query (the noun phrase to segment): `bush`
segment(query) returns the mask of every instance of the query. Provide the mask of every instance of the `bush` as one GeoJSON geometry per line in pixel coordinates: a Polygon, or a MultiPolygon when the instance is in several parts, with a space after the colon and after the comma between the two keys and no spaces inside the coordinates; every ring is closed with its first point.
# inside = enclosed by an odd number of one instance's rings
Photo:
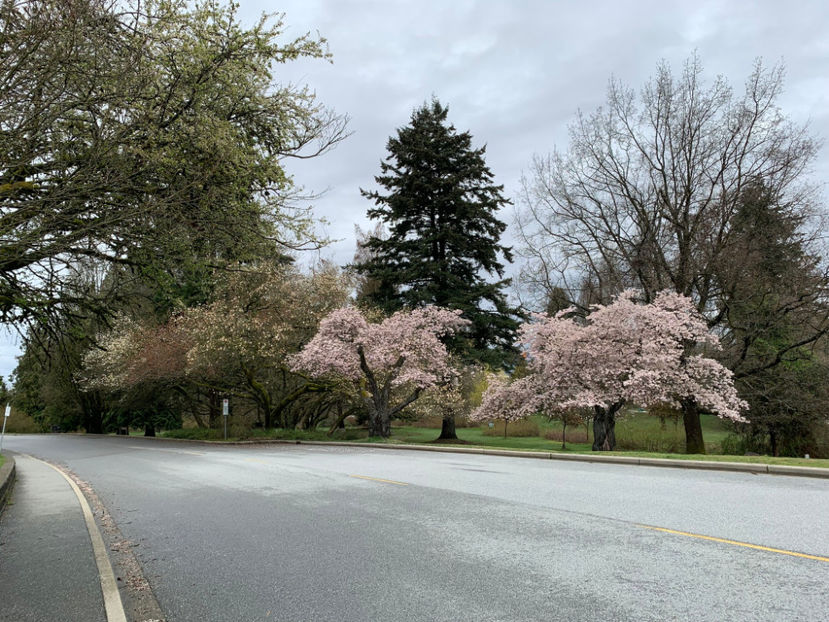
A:
{"type": "Polygon", "coordinates": [[[685,449],[685,440],[683,435],[665,435],[648,431],[627,428],[621,435],[617,426],[616,435],[616,449],[626,451],[641,451],[661,453],[684,453],[685,449]]]}
{"type": "MultiPolygon", "coordinates": [[[[427,415],[415,420],[408,424],[418,428],[433,428],[440,429],[442,426],[442,417],[434,415],[427,415]]],[[[455,424],[456,428],[467,428],[472,426],[465,417],[455,416],[455,424]]]]}
{"type": "MultiPolygon", "coordinates": [[[[46,427],[27,414],[15,409],[14,409],[10,416],[6,421],[6,433],[20,433],[24,434],[39,433],[47,431],[46,427]]],[[[2,412],[0,412],[0,417],[2,417],[2,412]]],[[[3,422],[0,422],[1,427],[3,422]]]]}
{"type": "MultiPolygon", "coordinates": [[[[515,422],[512,422],[507,425],[507,437],[536,437],[540,436],[540,429],[538,423],[531,419],[526,419],[515,422]]],[[[483,436],[504,436],[504,430],[505,422],[502,420],[496,420],[492,428],[487,426],[483,427],[483,436]]]]}
{"type": "Polygon", "coordinates": [[[745,455],[747,450],[745,437],[735,434],[729,434],[720,442],[720,452],[725,455],[745,455]]]}
{"type": "MultiPolygon", "coordinates": [[[[591,442],[586,431],[583,426],[568,426],[566,433],[566,443],[578,443],[585,444],[591,442]]],[[[561,429],[549,429],[544,435],[545,439],[553,441],[562,442],[563,440],[563,433],[561,429]]]]}

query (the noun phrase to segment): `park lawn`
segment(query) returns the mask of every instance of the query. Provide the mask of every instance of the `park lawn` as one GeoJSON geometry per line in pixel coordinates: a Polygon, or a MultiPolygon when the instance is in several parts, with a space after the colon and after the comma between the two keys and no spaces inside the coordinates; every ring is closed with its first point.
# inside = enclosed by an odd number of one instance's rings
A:
{"type": "MultiPolygon", "coordinates": [[[[543,437],[546,432],[561,430],[561,422],[541,417],[534,418],[539,428],[539,436],[517,437],[485,434],[485,427],[456,428],[460,443],[440,442],[441,446],[475,447],[557,453],[625,456],[631,457],[718,461],[818,467],[829,468],[829,460],[781,457],[722,455],[714,453],[719,451],[721,442],[730,432],[726,423],[713,416],[703,415],[701,419],[708,455],[691,455],[680,453],[684,445],[684,430],[680,422],[667,421],[663,428],[658,418],[641,413],[634,413],[618,419],[616,431],[618,446],[630,445],[632,450],[592,453],[590,443],[567,442],[567,449],[562,452],[560,440],[550,440],[543,437]],[[658,448],[676,446],[678,450],[666,451],[658,448]],[[654,451],[644,451],[640,448],[653,445],[654,451]]],[[[439,437],[440,429],[409,425],[401,425],[393,427],[390,439],[368,438],[365,429],[351,428],[337,431],[330,437],[325,429],[311,430],[236,430],[231,426],[228,436],[229,441],[249,440],[350,441],[378,444],[431,444],[439,437]]],[[[223,431],[192,428],[162,432],[165,437],[197,440],[218,441],[223,439],[223,431]]],[[[568,426],[568,436],[578,431],[584,439],[585,426],[568,426]]]]}
{"type": "MultiPolygon", "coordinates": [[[[560,448],[561,442],[549,440],[537,436],[531,437],[514,437],[492,436],[484,434],[484,428],[457,428],[456,433],[461,442],[457,446],[473,446],[548,452],[560,448]]],[[[440,428],[427,428],[412,426],[392,427],[392,436],[388,439],[362,439],[362,441],[384,444],[417,444],[430,443],[436,440],[440,434],[440,428]]],[[[567,444],[568,451],[590,451],[590,446],[586,444],[567,444]]],[[[453,445],[452,441],[447,441],[444,445],[453,445]]]]}
{"type": "Polygon", "coordinates": [[[615,455],[629,457],[674,459],[681,460],[697,460],[725,462],[752,463],[791,466],[799,466],[823,468],[829,468],[829,459],[810,459],[789,457],[755,456],[724,455],[720,454],[715,455],[709,454],[701,455],[685,454],[658,453],[635,451],[612,452],[602,452],[602,455],[615,455]]]}

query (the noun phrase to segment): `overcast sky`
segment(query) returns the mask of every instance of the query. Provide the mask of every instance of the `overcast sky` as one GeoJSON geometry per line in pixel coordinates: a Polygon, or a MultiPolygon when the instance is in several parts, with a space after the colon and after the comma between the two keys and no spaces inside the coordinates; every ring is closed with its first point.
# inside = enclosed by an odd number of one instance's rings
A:
{"type": "MultiPolygon", "coordinates": [[[[567,126],[578,110],[591,111],[603,102],[609,77],[613,76],[638,89],[654,72],[658,60],[667,59],[678,74],[685,59],[697,50],[709,78],[722,73],[738,91],[759,56],[769,65],[782,61],[786,67],[786,87],[780,103],[785,113],[798,122],[809,122],[813,136],[829,138],[829,1],[641,1],[419,0],[414,2],[342,0],[290,0],[277,3],[241,0],[242,17],[251,22],[264,11],[284,11],[288,37],[316,31],[327,39],[334,61],[297,61],[276,69],[278,81],[307,84],[315,90],[321,103],[349,116],[352,135],[333,151],[319,159],[289,163],[297,182],[310,191],[328,191],[315,204],[315,213],[330,222],[324,231],[338,241],[322,252],[323,257],[346,264],[354,253],[354,225],[368,226],[365,213],[370,204],[358,191],[372,186],[389,136],[408,123],[412,110],[434,95],[449,107],[449,119],[459,131],[470,130],[476,146],[487,144],[487,162],[508,197],[515,197],[522,174],[534,155],[567,148],[567,126]]],[[[16,340],[9,336],[0,347],[0,374],[7,376],[15,365],[16,340]]],[[[823,148],[813,174],[822,182],[829,180],[829,150],[823,148]]],[[[508,209],[501,216],[509,224],[512,215],[508,209]]]]}

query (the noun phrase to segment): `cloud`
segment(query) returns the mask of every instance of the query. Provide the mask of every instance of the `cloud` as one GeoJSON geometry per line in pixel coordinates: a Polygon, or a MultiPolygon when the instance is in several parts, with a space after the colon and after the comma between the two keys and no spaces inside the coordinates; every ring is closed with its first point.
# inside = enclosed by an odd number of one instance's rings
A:
{"type": "MultiPolygon", "coordinates": [[[[821,137],[829,135],[825,71],[829,56],[823,25],[829,22],[829,6],[821,2],[802,3],[796,8],[775,1],[693,2],[675,1],[597,2],[496,1],[349,2],[293,0],[281,3],[291,34],[318,31],[329,40],[334,63],[293,63],[282,68],[286,76],[305,79],[317,92],[321,102],[351,116],[353,135],[329,155],[293,168],[297,179],[312,189],[331,189],[316,205],[317,213],[332,222],[328,229],[332,236],[346,238],[326,251],[342,264],[349,261],[354,250],[353,223],[364,223],[369,202],[360,196],[359,187],[372,187],[388,137],[407,122],[413,109],[435,94],[450,108],[450,120],[461,131],[470,130],[477,145],[488,144],[487,162],[510,196],[516,196],[522,170],[529,166],[533,154],[567,148],[567,126],[579,109],[590,111],[602,103],[611,74],[637,90],[653,73],[657,62],[664,58],[676,68],[696,49],[710,77],[723,73],[738,90],[759,55],[773,63],[785,59],[789,80],[780,105],[797,122],[811,121],[812,132],[821,137]]],[[[815,170],[829,171],[829,156],[824,148],[815,170]]],[[[244,9],[254,15],[260,10],[255,3],[244,3],[244,9]]]]}

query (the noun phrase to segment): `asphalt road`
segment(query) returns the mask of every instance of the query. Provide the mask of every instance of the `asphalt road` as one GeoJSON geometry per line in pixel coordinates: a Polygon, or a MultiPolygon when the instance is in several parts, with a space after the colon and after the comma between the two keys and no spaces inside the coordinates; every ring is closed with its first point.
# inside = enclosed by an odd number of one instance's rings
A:
{"type": "Polygon", "coordinates": [[[802,556],[829,557],[829,480],[766,475],[535,460],[490,456],[293,445],[217,447],[138,438],[53,436],[7,436],[6,447],[64,464],[95,489],[125,536],[137,543],[137,555],[168,621],[242,621],[569,620],[821,620],[829,618],[829,562],[802,556]],[[687,535],[655,530],[644,526],[680,531],[687,535]],[[742,542],[779,551],[744,547],[742,542]]]}

